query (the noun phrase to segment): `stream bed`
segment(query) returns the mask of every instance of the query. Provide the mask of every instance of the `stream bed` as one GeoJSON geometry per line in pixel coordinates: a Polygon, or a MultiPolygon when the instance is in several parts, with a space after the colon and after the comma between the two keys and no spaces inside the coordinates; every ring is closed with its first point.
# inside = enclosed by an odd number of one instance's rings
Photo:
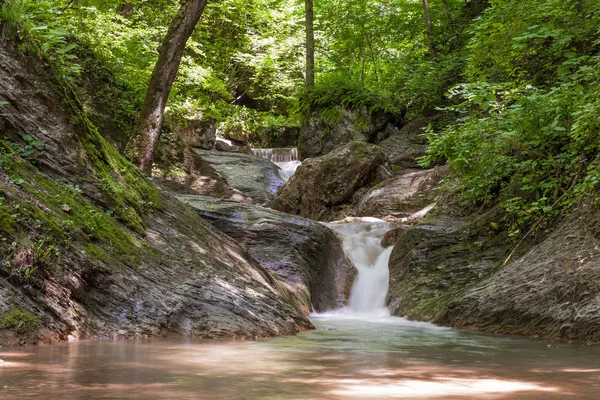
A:
{"type": "Polygon", "coordinates": [[[50,346],[0,349],[0,399],[23,399],[30,398],[50,400],[83,399],[299,399],[524,399],[600,399],[600,346],[476,334],[390,316],[384,304],[389,280],[387,265],[391,249],[381,247],[380,240],[393,225],[373,218],[351,218],[328,225],[342,237],[344,251],[359,271],[346,308],[310,316],[317,329],[293,336],[251,341],[212,341],[178,337],[112,341],[77,341],[50,346]]]}

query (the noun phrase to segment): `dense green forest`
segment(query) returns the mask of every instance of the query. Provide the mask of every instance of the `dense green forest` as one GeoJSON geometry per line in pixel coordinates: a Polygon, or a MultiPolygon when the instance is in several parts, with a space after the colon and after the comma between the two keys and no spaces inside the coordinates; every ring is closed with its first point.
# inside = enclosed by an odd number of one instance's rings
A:
{"type": "MultiPolygon", "coordinates": [[[[314,1],[315,88],[305,88],[305,4],[297,0],[210,0],[186,47],[166,109],[167,118],[176,119],[195,115],[216,120],[223,136],[252,144],[277,133],[280,127],[299,127],[312,111],[331,124],[339,122],[341,110],[359,108],[391,114],[402,124],[425,117],[429,124],[424,131],[430,145],[427,155],[420,160],[423,166],[448,163],[452,172],[444,187],[449,200],[475,208],[501,204],[512,241],[544,226],[599,182],[600,172],[597,159],[600,143],[600,4],[593,0],[470,0],[447,0],[424,2],[414,0],[314,1]]],[[[0,11],[3,38],[14,41],[76,88],[99,82],[94,97],[119,124],[116,140],[133,158],[132,133],[163,38],[181,3],[174,0],[125,1],[65,0],[57,1],[3,0],[0,11]]],[[[167,123],[163,130],[159,152],[175,145],[167,123]]]]}

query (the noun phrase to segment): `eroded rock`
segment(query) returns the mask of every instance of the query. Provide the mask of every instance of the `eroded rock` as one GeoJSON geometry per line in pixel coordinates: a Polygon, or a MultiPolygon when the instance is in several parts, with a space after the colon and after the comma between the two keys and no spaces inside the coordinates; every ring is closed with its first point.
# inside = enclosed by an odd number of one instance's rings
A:
{"type": "Polygon", "coordinates": [[[413,319],[439,322],[448,310],[453,301],[459,297],[467,288],[476,284],[493,273],[509,247],[506,243],[493,234],[470,237],[466,220],[442,216],[432,217],[418,225],[408,229],[396,243],[392,252],[389,263],[390,277],[390,289],[388,295],[389,307],[394,315],[405,316],[413,319]]]}
{"type": "Polygon", "coordinates": [[[5,42],[0,42],[0,93],[7,104],[0,104],[0,125],[7,128],[8,140],[23,140],[22,133],[45,143],[34,165],[18,158],[10,160],[19,171],[0,169],[0,215],[0,230],[7,241],[0,241],[0,254],[11,254],[10,244],[13,240],[24,253],[32,249],[42,255],[31,260],[36,269],[29,267],[15,274],[12,265],[0,265],[0,314],[4,319],[0,331],[0,345],[9,345],[64,340],[68,338],[133,337],[178,333],[203,337],[248,338],[291,334],[311,327],[311,323],[287,303],[290,292],[232,239],[211,227],[188,206],[156,189],[91,127],[77,101],[65,87],[58,90],[46,80],[44,71],[34,69],[33,64],[5,42]],[[6,201],[15,209],[23,209],[39,218],[38,222],[6,214],[6,201]],[[17,185],[12,182],[20,175],[27,184],[17,185]],[[21,319],[7,324],[7,316],[16,316],[21,319]],[[29,321],[27,333],[22,333],[23,321],[29,321]],[[65,202],[70,206],[69,212],[62,209],[65,202]]]}
{"type": "Polygon", "coordinates": [[[320,312],[339,308],[344,305],[348,297],[356,272],[344,255],[339,238],[328,228],[313,221],[258,206],[237,204],[199,196],[180,196],[182,200],[188,203],[204,218],[221,231],[231,237],[246,250],[277,279],[284,283],[294,295],[290,303],[306,316],[314,309],[320,312]]]}
{"type": "MultiPolygon", "coordinates": [[[[462,328],[497,333],[512,334],[584,341],[600,342],[600,244],[600,211],[588,200],[571,216],[566,219],[549,237],[533,247],[522,257],[516,257],[494,275],[470,288],[452,304],[448,313],[439,322],[462,328]]],[[[508,257],[507,251],[503,256],[502,262],[508,257]]]]}

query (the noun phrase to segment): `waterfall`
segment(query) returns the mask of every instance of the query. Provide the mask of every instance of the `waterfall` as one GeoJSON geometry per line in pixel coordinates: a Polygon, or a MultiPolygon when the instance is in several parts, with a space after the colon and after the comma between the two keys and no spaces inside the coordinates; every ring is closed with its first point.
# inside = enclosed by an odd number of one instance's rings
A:
{"type": "Polygon", "coordinates": [[[301,163],[298,158],[298,152],[296,148],[274,148],[270,149],[256,148],[252,149],[254,155],[267,159],[274,163],[280,167],[280,177],[286,182],[293,176],[296,170],[301,163]]]}
{"type": "Polygon", "coordinates": [[[374,218],[348,218],[345,220],[328,224],[326,225],[340,233],[343,239],[343,248],[346,255],[352,262],[358,271],[357,277],[350,294],[348,306],[336,312],[346,315],[360,315],[382,317],[389,317],[389,312],[385,305],[385,301],[389,284],[389,276],[388,263],[393,247],[383,248],[380,242],[387,231],[393,228],[393,224],[374,218]]]}

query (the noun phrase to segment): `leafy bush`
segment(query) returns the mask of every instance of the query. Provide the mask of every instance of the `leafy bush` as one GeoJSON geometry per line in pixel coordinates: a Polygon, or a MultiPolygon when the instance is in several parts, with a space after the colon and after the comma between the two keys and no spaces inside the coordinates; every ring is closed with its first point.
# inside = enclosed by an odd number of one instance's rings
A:
{"type": "Polygon", "coordinates": [[[513,230],[522,232],[533,227],[543,218],[546,223],[572,204],[577,195],[597,183],[594,164],[600,151],[600,105],[594,88],[585,89],[579,84],[565,83],[548,90],[526,87],[521,90],[500,89],[498,85],[483,84],[478,87],[471,85],[464,85],[451,91],[451,95],[458,97],[463,101],[449,108],[461,115],[456,125],[449,126],[438,133],[429,128],[427,136],[431,144],[427,154],[421,161],[425,166],[443,158],[450,164],[453,174],[448,186],[457,192],[464,203],[473,205],[490,204],[500,201],[503,205],[512,225],[513,230]]]}

